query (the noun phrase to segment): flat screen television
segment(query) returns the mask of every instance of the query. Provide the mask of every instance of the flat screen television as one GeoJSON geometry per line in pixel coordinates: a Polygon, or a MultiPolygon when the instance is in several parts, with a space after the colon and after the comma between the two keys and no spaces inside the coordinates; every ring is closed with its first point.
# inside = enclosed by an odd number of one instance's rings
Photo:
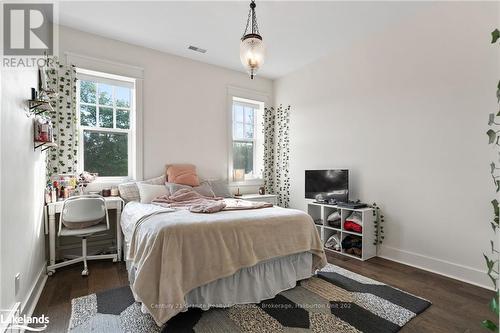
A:
{"type": "Polygon", "coordinates": [[[305,198],[314,199],[318,201],[322,201],[335,200],[341,202],[347,202],[349,198],[348,170],[342,169],[331,170],[305,170],[305,198]]]}

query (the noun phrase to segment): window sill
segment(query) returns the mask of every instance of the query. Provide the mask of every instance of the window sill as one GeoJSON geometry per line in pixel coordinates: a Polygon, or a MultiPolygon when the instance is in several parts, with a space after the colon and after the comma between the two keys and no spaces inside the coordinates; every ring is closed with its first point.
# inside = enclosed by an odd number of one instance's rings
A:
{"type": "Polygon", "coordinates": [[[104,184],[117,185],[126,182],[132,181],[132,178],[127,176],[123,177],[98,177],[91,183],[98,184],[104,184]]]}
{"type": "Polygon", "coordinates": [[[264,180],[260,178],[255,178],[257,179],[249,179],[242,181],[230,181],[228,185],[232,187],[236,187],[255,186],[264,186],[264,180]]]}

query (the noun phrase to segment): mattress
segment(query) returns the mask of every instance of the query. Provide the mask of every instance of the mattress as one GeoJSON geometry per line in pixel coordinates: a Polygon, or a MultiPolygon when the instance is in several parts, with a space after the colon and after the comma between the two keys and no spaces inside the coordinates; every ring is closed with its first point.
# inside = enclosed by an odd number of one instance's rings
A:
{"type": "MultiPolygon", "coordinates": [[[[313,261],[311,252],[301,252],[260,262],[254,266],[242,268],[234,274],[211,282],[191,290],[185,297],[186,307],[197,307],[205,309],[212,307],[227,307],[236,304],[258,303],[263,300],[271,298],[282,291],[295,287],[298,281],[311,277],[313,261]]],[[[121,224],[124,235],[124,250],[127,255],[135,224],[134,212],[126,211],[122,215],[121,224]]],[[[130,282],[133,283],[135,278],[135,268],[131,260],[126,260],[126,264],[130,282]]]]}

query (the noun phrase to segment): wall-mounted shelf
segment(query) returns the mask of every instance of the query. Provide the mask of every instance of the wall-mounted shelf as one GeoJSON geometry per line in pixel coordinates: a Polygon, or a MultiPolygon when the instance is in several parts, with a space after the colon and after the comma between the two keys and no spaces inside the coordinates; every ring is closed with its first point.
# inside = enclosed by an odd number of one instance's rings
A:
{"type": "Polygon", "coordinates": [[[30,112],[36,115],[49,111],[49,112],[54,111],[52,106],[49,101],[39,100],[28,100],[28,105],[30,112]]]}
{"type": "Polygon", "coordinates": [[[57,147],[58,145],[54,142],[46,142],[34,141],[34,150],[36,150],[37,148],[44,147],[41,149],[41,153],[42,152],[52,147],[57,147]]]}

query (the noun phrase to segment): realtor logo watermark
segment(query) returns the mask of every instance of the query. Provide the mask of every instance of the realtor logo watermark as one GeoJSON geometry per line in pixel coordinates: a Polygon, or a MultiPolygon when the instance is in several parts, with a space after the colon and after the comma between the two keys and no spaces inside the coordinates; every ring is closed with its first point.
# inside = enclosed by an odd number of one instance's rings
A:
{"type": "Polygon", "coordinates": [[[0,310],[0,331],[9,333],[26,332],[41,332],[46,330],[47,326],[50,322],[49,317],[42,315],[38,317],[31,317],[25,315],[21,316],[18,310],[14,312],[10,310],[0,310]]]}
{"type": "Polygon", "coordinates": [[[55,22],[54,3],[3,3],[3,56],[2,63],[3,67],[39,67],[44,65],[40,62],[44,62],[46,58],[55,55],[54,48],[55,44],[54,31],[55,22]]]}

